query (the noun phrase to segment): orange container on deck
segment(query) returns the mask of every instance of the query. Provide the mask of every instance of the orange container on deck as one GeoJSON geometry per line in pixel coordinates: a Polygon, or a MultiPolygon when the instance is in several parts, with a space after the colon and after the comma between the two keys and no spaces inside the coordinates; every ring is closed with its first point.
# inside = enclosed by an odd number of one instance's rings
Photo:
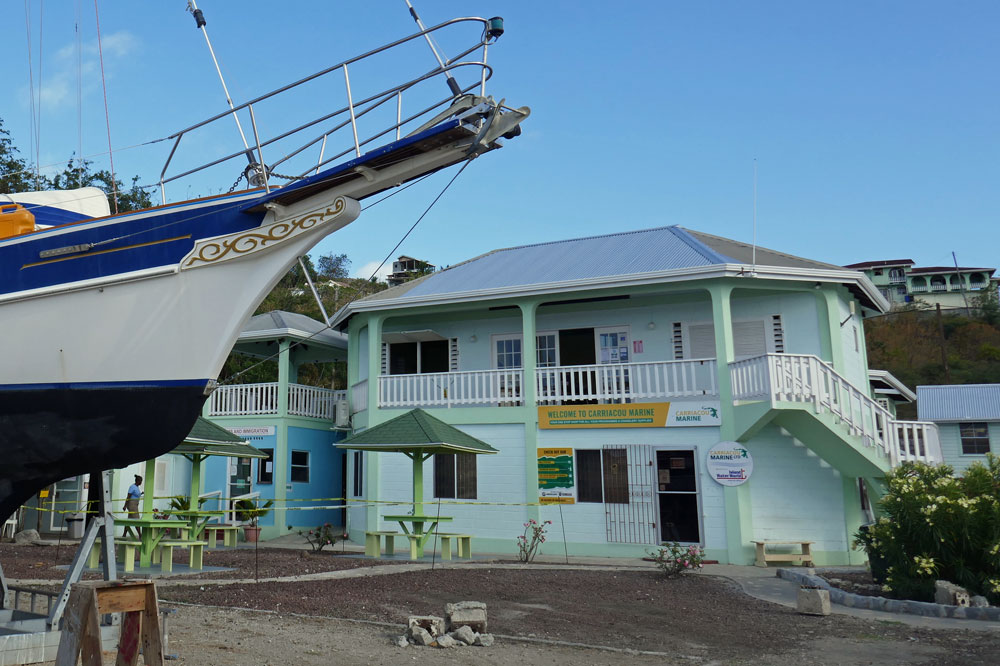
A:
{"type": "Polygon", "coordinates": [[[19,204],[13,203],[0,205],[0,239],[14,236],[34,231],[35,227],[35,219],[32,213],[19,204]]]}

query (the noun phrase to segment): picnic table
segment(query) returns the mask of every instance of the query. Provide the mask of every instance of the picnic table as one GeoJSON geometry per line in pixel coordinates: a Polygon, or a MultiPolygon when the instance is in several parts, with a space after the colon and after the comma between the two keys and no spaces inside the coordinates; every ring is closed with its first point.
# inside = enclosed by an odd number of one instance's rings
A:
{"type": "Polygon", "coordinates": [[[168,530],[178,528],[185,530],[189,529],[187,525],[176,520],[152,518],[116,518],[114,522],[124,527],[124,535],[140,541],[140,567],[148,567],[152,565],[154,552],[166,534],[168,530]]]}
{"type": "Polygon", "coordinates": [[[411,559],[417,559],[423,556],[424,547],[429,538],[437,531],[438,523],[453,520],[451,516],[434,516],[407,514],[401,515],[383,515],[384,520],[398,522],[404,533],[410,540],[411,559]],[[425,530],[424,525],[429,523],[429,527],[425,530]]]}
{"type": "Polygon", "coordinates": [[[218,517],[225,516],[228,512],[221,510],[172,510],[168,512],[169,515],[178,517],[181,521],[185,521],[190,531],[189,538],[197,540],[201,536],[212,519],[218,517]]]}

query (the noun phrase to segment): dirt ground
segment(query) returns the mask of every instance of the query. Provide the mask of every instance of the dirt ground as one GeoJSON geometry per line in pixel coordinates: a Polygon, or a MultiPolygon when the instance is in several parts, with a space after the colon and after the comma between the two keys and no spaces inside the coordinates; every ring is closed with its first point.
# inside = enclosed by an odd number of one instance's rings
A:
{"type": "MultiPolygon", "coordinates": [[[[844,616],[814,617],[798,615],[792,609],[751,598],[729,581],[697,574],[667,581],[654,569],[616,571],[502,568],[490,563],[475,563],[456,569],[437,569],[358,578],[246,584],[171,585],[171,579],[159,580],[161,605],[178,609],[171,619],[170,652],[178,654],[180,664],[237,665],[290,664],[536,664],[932,664],[936,666],[1000,663],[1000,631],[934,630],[844,616]],[[408,614],[442,614],[446,602],[475,600],[487,603],[491,631],[499,638],[492,648],[397,648],[391,641],[401,633],[408,614]]],[[[252,577],[255,560],[262,577],[371,566],[371,560],[262,548],[255,554],[253,550],[210,551],[211,564],[234,566],[231,578],[252,577]]],[[[0,546],[0,562],[10,578],[57,578],[61,572],[50,564],[58,559],[43,548],[0,546]]]]}

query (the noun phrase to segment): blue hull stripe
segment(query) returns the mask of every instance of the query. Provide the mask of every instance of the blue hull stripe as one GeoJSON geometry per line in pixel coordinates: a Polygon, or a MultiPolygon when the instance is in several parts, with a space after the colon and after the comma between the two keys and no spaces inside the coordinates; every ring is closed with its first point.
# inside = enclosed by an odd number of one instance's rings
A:
{"type": "Polygon", "coordinates": [[[160,388],[205,387],[208,383],[209,379],[189,379],[185,380],[153,380],[110,382],[81,382],[59,383],[9,384],[0,384],[0,392],[9,391],[27,391],[60,390],[68,389],[73,390],[107,390],[160,388]]]}

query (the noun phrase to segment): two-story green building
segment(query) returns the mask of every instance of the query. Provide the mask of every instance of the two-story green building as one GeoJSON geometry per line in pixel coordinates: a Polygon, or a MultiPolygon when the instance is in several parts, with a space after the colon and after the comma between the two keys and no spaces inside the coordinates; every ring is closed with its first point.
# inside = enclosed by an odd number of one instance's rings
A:
{"type": "Polygon", "coordinates": [[[967,307],[970,299],[989,289],[997,290],[1000,278],[994,277],[995,269],[982,267],[960,267],[950,266],[916,267],[912,259],[895,259],[862,262],[848,265],[844,268],[861,271],[870,279],[886,300],[895,305],[919,303],[932,307],[938,305],[943,309],[955,309],[967,307]]]}
{"type": "MultiPolygon", "coordinates": [[[[447,531],[473,534],[478,552],[512,552],[528,518],[551,520],[549,541],[565,542],[570,554],[639,555],[663,540],[702,544],[711,558],[741,564],[753,562],[753,540],[811,541],[818,565],[857,562],[864,556],[850,548],[854,531],[871,516],[866,496],[879,492],[881,477],[902,459],[940,460],[935,425],[897,420],[871,393],[864,341],[863,313],[888,311],[889,305],[869,278],[859,272],[673,226],[497,250],[350,304],[337,314],[333,325],[348,333],[349,398],[355,432],[419,407],[499,450],[493,457],[436,456],[426,463],[425,508],[451,517],[447,531]]],[[[396,527],[381,520],[411,498],[411,461],[399,454],[352,452],[348,459],[348,496],[363,501],[347,513],[351,537],[360,542],[364,532],[396,527]]]]}

